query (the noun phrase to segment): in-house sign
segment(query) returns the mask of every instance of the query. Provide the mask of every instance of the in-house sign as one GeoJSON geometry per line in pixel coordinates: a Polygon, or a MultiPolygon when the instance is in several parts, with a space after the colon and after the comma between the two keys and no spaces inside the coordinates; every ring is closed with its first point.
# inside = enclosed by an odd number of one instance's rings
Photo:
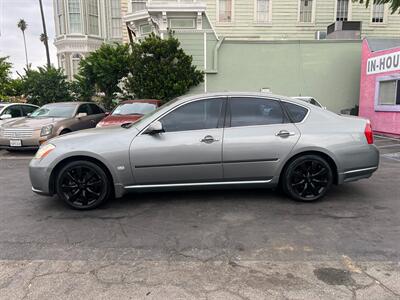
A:
{"type": "Polygon", "coordinates": [[[367,74],[374,74],[392,71],[399,70],[400,70],[400,51],[396,52],[368,59],[367,64],[367,74]]]}

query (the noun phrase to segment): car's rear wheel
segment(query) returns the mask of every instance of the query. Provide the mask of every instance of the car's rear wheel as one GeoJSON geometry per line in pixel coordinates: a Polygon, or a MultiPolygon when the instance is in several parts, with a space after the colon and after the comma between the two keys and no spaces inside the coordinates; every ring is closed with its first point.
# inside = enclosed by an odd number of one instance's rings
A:
{"type": "Polygon", "coordinates": [[[314,201],[320,199],[325,196],[325,195],[332,185],[333,181],[333,174],[332,169],[327,161],[323,158],[317,155],[305,155],[297,158],[290,162],[284,171],[282,185],[284,192],[293,199],[299,201],[314,201]]]}
{"type": "Polygon", "coordinates": [[[96,208],[108,198],[111,190],[110,187],[110,182],[105,171],[101,167],[94,163],[86,161],[75,161],[67,164],[62,168],[58,174],[56,181],[57,194],[62,200],[70,206],[76,209],[84,210],[96,208]]]}

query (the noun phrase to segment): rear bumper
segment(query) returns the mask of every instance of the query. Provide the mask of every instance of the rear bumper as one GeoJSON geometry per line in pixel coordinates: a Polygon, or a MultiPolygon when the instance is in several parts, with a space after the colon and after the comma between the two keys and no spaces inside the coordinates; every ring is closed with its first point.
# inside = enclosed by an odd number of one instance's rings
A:
{"type": "Polygon", "coordinates": [[[375,167],[371,167],[365,168],[352,170],[339,174],[339,182],[342,183],[350,182],[371,177],[374,172],[378,169],[378,166],[373,166],[375,167]]]}

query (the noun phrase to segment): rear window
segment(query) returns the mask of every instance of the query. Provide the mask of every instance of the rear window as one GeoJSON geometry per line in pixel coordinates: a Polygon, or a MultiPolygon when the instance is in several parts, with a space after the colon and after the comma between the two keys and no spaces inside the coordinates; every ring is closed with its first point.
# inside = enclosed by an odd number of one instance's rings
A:
{"type": "Polygon", "coordinates": [[[294,104],[286,102],[281,102],[283,103],[291,118],[291,120],[295,123],[297,123],[303,121],[303,120],[307,114],[308,110],[305,108],[301,106],[294,104]]]}

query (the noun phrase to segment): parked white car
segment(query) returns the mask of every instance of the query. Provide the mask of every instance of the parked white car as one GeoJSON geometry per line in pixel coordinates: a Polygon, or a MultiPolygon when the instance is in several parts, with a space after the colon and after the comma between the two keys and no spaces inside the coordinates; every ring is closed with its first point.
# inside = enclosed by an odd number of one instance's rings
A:
{"type": "Polygon", "coordinates": [[[36,110],[38,106],[30,104],[18,103],[10,103],[0,102],[0,124],[4,123],[7,120],[14,118],[24,117],[36,110]]]}

